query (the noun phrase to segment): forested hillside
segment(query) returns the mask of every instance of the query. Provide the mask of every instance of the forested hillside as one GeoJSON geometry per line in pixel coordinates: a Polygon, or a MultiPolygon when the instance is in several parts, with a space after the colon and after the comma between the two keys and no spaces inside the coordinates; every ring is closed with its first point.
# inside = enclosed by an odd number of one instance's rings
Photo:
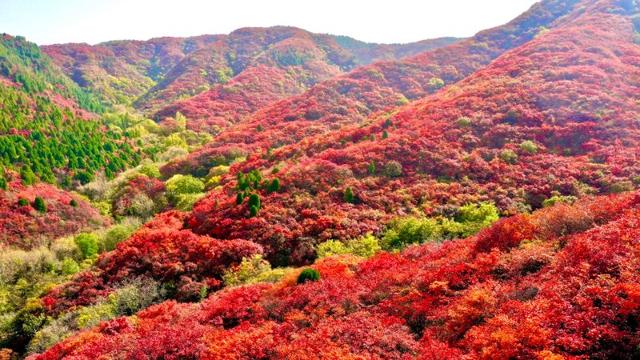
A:
{"type": "Polygon", "coordinates": [[[383,45],[363,43],[347,37],[313,34],[300,29],[288,27],[239,29],[227,35],[202,36],[189,38],[160,38],[147,41],[117,41],[91,46],[84,44],[67,44],[47,46],[43,48],[65,72],[80,85],[103,96],[104,100],[113,103],[131,103],[137,108],[161,120],[180,111],[189,118],[189,127],[215,132],[230,122],[235,122],[268,103],[300,93],[313,84],[378,59],[394,59],[452,43],[457,39],[447,38],[402,45],[383,45]],[[192,100],[175,102],[201,93],[205,94],[192,100]]]}
{"type": "Polygon", "coordinates": [[[87,358],[229,359],[637,359],[640,312],[637,251],[640,169],[640,5],[636,0],[542,0],[510,22],[464,39],[443,38],[402,45],[367,44],[345,36],[321,35],[290,27],[244,28],[225,35],[109,42],[96,45],[64,44],[39,47],[22,38],[5,35],[0,50],[0,329],[0,357],[39,359],[87,358]]]}

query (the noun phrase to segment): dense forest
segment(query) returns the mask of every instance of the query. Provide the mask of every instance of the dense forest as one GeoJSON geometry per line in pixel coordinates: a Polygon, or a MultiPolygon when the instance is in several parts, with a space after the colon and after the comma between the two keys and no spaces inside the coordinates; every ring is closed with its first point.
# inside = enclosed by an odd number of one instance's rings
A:
{"type": "Polygon", "coordinates": [[[466,39],[443,38],[402,45],[369,44],[342,36],[316,34],[292,27],[243,28],[226,35],[38,46],[19,36],[2,35],[0,54],[0,359],[503,359],[636,359],[640,353],[640,288],[637,259],[640,170],[640,4],[634,0],[542,0],[510,22],[466,39]]]}

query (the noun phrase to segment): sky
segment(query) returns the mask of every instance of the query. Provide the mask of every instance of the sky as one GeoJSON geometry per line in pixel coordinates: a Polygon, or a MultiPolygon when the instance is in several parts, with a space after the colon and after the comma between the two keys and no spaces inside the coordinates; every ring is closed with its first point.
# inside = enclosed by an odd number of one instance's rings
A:
{"type": "Polygon", "coordinates": [[[299,27],[314,32],[350,36],[363,41],[382,43],[403,43],[445,36],[468,37],[481,30],[503,24],[525,11],[536,1],[532,0],[316,0],[145,0],[0,0],[0,33],[24,36],[40,45],[71,42],[86,42],[92,44],[109,40],[132,39],[144,40],[162,36],[186,36],[227,33],[242,27],[286,25],[299,27]]]}

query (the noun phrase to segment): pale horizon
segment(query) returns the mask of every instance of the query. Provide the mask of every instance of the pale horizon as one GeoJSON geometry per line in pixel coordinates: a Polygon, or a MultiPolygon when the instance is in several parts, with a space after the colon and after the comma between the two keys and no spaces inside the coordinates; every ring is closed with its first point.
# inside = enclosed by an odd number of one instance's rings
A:
{"type": "Polygon", "coordinates": [[[78,0],[32,0],[28,2],[21,0],[0,0],[0,32],[22,36],[40,45],[63,43],[85,43],[94,44],[115,40],[145,40],[161,37],[184,37],[211,34],[227,34],[239,28],[254,27],[290,26],[316,33],[348,36],[361,41],[376,43],[406,43],[443,37],[469,37],[482,30],[504,24],[527,10],[538,1],[532,0],[489,0],[485,1],[449,0],[444,4],[439,1],[427,1],[421,3],[405,0],[399,0],[392,6],[380,1],[372,1],[364,3],[328,0],[311,4],[289,0],[264,1],[256,0],[237,0],[233,2],[218,2],[199,0],[183,0],[177,3],[165,0],[113,0],[98,0],[89,2],[78,0]]]}

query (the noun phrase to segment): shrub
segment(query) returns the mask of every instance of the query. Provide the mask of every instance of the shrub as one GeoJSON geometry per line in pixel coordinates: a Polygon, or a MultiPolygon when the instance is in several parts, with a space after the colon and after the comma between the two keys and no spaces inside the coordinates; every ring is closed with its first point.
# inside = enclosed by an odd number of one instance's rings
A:
{"type": "Polygon", "coordinates": [[[297,279],[297,284],[302,284],[307,282],[311,282],[318,281],[320,278],[320,273],[316,270],[311,268],[307,268],[303,270],[302,270],[297,279]]]}
{"type": "Polygon", "coordinates": [[[488,227],[499,219],[498,210],[492,203],[481,203],[479,204],[468,204],[459,208],[454,218],[452,219],[441,217],[432,218],[414,217],[399,218],[392,221],[383,235],[381,244],[383,248],[387,250],[394,249],[400,249],[411,244],[417,244],[455,238],[467,237],[475,234],[482,229],[488,227]]]}
{"type": "Polygon", "coordinates": [[[208,177],[216,176],[220,176],[228,173],[230,169],[230,166],[224,165],[220,165],[213,167],[209,170],[208,177]]]}
{"type": "Polygon", "coordinates": [[[44,327],[35,333],[27,348],[29,354],[34,354],[43,352],[52,346],[70,336],[75,329],[70,328],[67,323],[70,321],[67,318],[71,316],[63,316],[52,323],[44,327]]]}
{"type": "Polygon", "coordinates": [[[188,155],[188,151],[180,147],[174,146],[172,146],[158,156],[158,160],[161,161],[167,162],[174,159],[180,157],[188,155]]]}
{"type": "Polygon", "coordinates": [[[392,249],[398,249],[411,244],[418,244],[428,242],[439,241],[443,238],[442,227],[436,219],[426,218],[406,217],[408,218],[400,218],[395,220],[390,223],[382,238],[382,247],[387,250],[392,249]]]}
{"type": "Polygon", "coordinates": [[[491,203],[481,203],[479,204],[468,204],[460,207],[454,221],[462,224],[462,230],[459,235],[462,237],[470,236],[489,226],[500,219],[497,207],[491,203]]]}
{"type": "Polygon", "coordinates": [[[67,258],[71,258],[75,260],[80,260],[82,255],[75,241],[75,238],[71,236],[60,238],[55,240],[51,246],[51,250],[55,256],[59,260],[63,260],[67,258]]]}
{"type": "Polygon", "coordinates": [[[351,250],[346,244],[340,241],[334,240],[329,240],[324,242],[317,245],[316,250],[317,256],[321,258],[338,255],[350,254],[351,250]]]}
{"type": "MultiPolygon", "coordinates": [[[[0,284],[12,284],[21,279],[24,281],[24,277],[30,277],[30,274],[39,273],[45,273],[53,270],[55,262],[55,258],[52,252],[48,249],[44,247],[40,247],[29,251],[5,249],[0,255],[0,284]]],[[[3,294],[0,298],[0,310],[3,306],[3,294]]],[[[25,286],[30,284],[25,282],[25,286]]]]}
{"type": "Polygon", "coordinates": [[[253,217],[254,217],[258,215],[260,209],[256,206],[250,206],[249,209],[250,215],[248,216],[253,217]]]}
{"type": "Polygon", "coordinates": [[[588,207],[570,205],[561,201],[552,206],[547,207],[536,212],[532,220],[536,226],[538,235],[544,239],[549,239],[555,237],[564,236],[584,231],[592,227],[596,224],[596,220],[593,214],[588,207]]]}
{"type": "Polygon", "coordinates": [[[345,242],[342,242],[334,240],[330,240],[319,244],[316,248],[317,257],[322,258],[337,255],[341,255],[350,254],[362,257],[370,257],[376,254],[381,248],[378,239],[370,234],[368,234],[362,237],[345,242]]]}
{"type": "Polygon", "coordinates": [[[80,267],[76,261],[71,258],[65,258],[62,262],[60,266],[60,272],[65,275],[71,275],[76,273],[80,271],[80,267]]]}
{"type": "Polygon", "coordinates": [[[21,168],[20,175],[24,185],[31,185],[35,183],[37,179],[35,174],[29,166],[24,166],[21,168]]]}
{"type": "Polygon", "coordinates": [[[86,171],[82,170],[81,170],[77,172],[76,173],[73,178],[78,181],[83,185],[87,184],[93,180],[94,176],[90,173],[86,171]]]}
{"type": "Polygon", "coordinates": [[[69,205],[73,207],[77,207],[78,205],[77,201],[74,199],[72,199],[69,204],[69,205]]]}
{"type": "Polygon", "coordinates": [[[569,196],[555,195],[545,200],[544,200],[542,204],[543,207],[549,207],[553,206],[559,203],[572,204],[578,199],[574,196],[569,196]]]}
{"type": "Polygon", "coordinates": [[[37,196],[34,201],[33,205],[34,209],[35,209],[40,212],[43,213],[47,211],[47,206],[43,198],[37,196]]]}
{"type": "Polygon", "coordinates": [[[385,175],[388,177],[393,178],[402,176],[403,170],[402,164],[397,161],[393,160],[392,160],[385,165],[385,175]]]}
{"type": "Polygon", "coordinates": [[[499,155],[500,159],[509,164],[513,164],[517,163],[518,157],[516,153],[512,150],[508,149],[504,149],[499,155]]]}
{"type": "Polygon", "coordinates": [[[138,193],[130,200],[130,205],[127,209],[127,215],[136,216],[146,219],[152,216],[156,211],[156,205],[150,197],[143,193],[138,193]]]}
{"type": "Polygon", "coordinates": [[[187,211],[191,210],[196,202],[206,195],[203,193],[199,193],[197,194],[183,194],[179,195],[175,201],[175,208],[181,211],[187,211]]]}
{"type": "Polygon", "coordinates": [[[110,297],[110,301],[113,305],[115,314],[119,316],[129,316],[161,299],[160,288],[159,284],[154,280],[146,278],[137,278],[124,284],[113,293],[110,297]]]}
{"type": "Polygon", "coordinates": [[[369,175],[375,175],[376,173],[376,165],[375,161],[372,160],[369,164],[368,167],[368,171],[369,175]]]}
{"type": "Polygon", "coordinates": [[[472,125],[472,120],[468,117],[460,117],[459,119],[458,117],[457,123],[459,127],[468,127],[472,125]]]}
{"type": "Polygon", "coordinates": [[[141,165],[138,171],[142,174],[146,175],[147,177],[154,178],[160,178],[161,174],[158,165],[157,165],[153,163],[148,163],[141,165]]]}
{"type": "Polygon", "coordinates": [[[116,315],[115,310],[112,304],[107,302],[103,302],[95,305],[83,307],[78,310],[76,322],[79,329],[82,329],[95,326],[99,324],[100,322],[114,318],[116,315]]]}
{"type": "Polygon", "coordinates": [[[441,88],[445,85],[445,83],[442,79],[435,77],[434,77],[430,79],[428,83],[429,89],[433,90],[437,90],[441,88]]]}
{"type": "Polygon", "coordinates": [[[19,198],[18,201],[18,205],[21,206],[25,206],[29,205],[29,201],[27,199],[23,198],[19,198]]]}
{"type": "Polygon", "coordinates": [[[610,185],[609,188],[609,192],[614,193],[620,193],[624,192],[631,191],[634,189],[634,184],[630,181],[619,181],[621,182],[616,182],[610,185]]]}
{"type": "Polygon", "coordinates": [[[487,252],[494,248],[501,250],[506,250],[519,245],[522,241],[532,239],[536,230],[535,226],[530,220],[529,215],[520,214],[512,217],[500,220],[495,225],[480,232],[475,247],[477,252],[487,252]]]}
{"type": "Polygon", "coordinates": [[[166,183],[167,194],[168,194],[170,198],[176,199],[178,195],[185,194],[193,194],[202,193],[205,188],[204,184],[201,180],[190,175],[185,175],[177,174],[170,178],[166,183]]]}
{"type": "Polygon", "coordinates": [[[261,202],[260,198],[258,194],[253,193],[249,196],[248,205],[250,212],[250,217],[253,217],[258,216],[257,215],[260,210],[261,206],[261,202]]]}
{"type": "Polygon", "coordinates": [[[223,280],[226,286],[235,286],[247,284],[252,284],[264,282],[272,283],[281,279],[290,269],[286,268],[280,268],[272,269],[268,261],[264,260],[262,256],[258,254],[248,258],[244,258],[239,265],[227,270],[223,275],[223,280]]]}
{"type": "Polygon", "coordinates": [[[84,259],[91,258],[98,254],[99,246],[98,247],[99,240],[98,236],[94,234],[90,233],[83,233],[75,236],[75,242],[80,250],[81,254],[84,259]]]}
{"type": "Polygon", "coordinates": [[[374,255],[382,249],[377,238],[370,234],[364,236],[354,240],[347,242],[352,254],[363,257],[370,257],[374,255]]]}
{"type": "Polygon", "coordinates": [[[104,216],[111,216],[112,205],[109,202],[105,201],[98,201],[96,202],[92,202],[92,206],[96,209],[97,209],[100,214],[104,216]]]}
{"type": "Polygon", "coordinates": [[[520,149],[525,152],[531,154],[536,154],[538,150],[538,148],[536,144],[532,141],[528,140],[524,141],[520,144],[520,149]]]}
{"type": "Polygon", "coordinates": [[[115,249],[117,244],[125,240],[132,234],[136,227],[121,225],[113,225],[105,234],[102,242],[104,251],[111,251],[115,249]]]}

